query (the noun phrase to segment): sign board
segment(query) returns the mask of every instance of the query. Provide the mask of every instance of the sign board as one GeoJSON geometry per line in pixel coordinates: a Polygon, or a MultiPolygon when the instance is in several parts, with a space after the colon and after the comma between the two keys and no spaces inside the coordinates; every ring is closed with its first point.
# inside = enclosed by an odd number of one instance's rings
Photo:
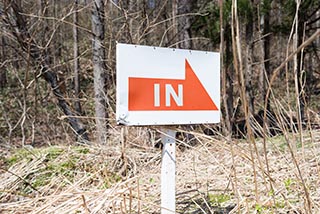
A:
{"type": "Polygon", "coordinates": [[[117,109],[116,116],[118,124],[131,125],[162,125],[185,124],[216,123],[220,122],[220,53],[177,49],[144,46],[123,44],[117,44],[117,109]]]}

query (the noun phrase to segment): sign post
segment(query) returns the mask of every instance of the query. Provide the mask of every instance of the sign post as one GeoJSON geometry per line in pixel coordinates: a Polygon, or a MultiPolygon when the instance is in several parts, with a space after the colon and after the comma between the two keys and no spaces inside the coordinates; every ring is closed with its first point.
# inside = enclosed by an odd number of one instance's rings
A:
{"type": "MultiPolygon", "coordinates": [[[[118,124],[132,126],[159,125],[197,124],[220,123],[220,57],[219,53],[211,52],[186,50],[144,46],[123,44],[117,44],[117,91],[116,118],[118,124]]],[[[162,154],[161,177],[161,214],[170,214],[175,213],[175,176],[176,172],[175,141],[176,132],[167,128],[162,134],[163,149],[162,154]]]]}
{"type": "Polygon", "coordinates": [[[176,170],[175,139],[176,131],[169,129],[165,129],[161,136],[161,138],[163,145],[162,155],[161,170],[161,214],[171,214],[175,213],[175,176],[176,170]]]}

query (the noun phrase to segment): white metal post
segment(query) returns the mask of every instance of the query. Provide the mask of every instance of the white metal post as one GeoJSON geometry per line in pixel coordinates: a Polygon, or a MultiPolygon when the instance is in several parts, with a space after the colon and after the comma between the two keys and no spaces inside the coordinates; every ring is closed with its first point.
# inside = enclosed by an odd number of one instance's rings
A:
{"type": "Polygon", "coordinates": [[[163,145],[162,155],[161,176],[161,214],[171,214],[175,213],[175,179],[176,167],[175,144],[175,139],[176,131],[168,129],[165,129],[163,134],[161,138],[163,145]]]}
{"type": "Polygon", "coordinates": [[[164,129],[164,134],[162,134],[161,138],[163,145],[162,153],[161,174],[161,214],[170,214],[175,213],[176,207],[176,193],[175,195],[176,189],[176,143],[175,145],[176,137],[176,131],[168,129],[164,129]]]}

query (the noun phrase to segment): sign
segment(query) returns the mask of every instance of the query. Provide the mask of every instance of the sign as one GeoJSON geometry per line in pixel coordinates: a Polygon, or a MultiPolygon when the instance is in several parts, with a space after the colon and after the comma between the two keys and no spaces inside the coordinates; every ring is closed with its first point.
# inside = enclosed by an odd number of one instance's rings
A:
{"type": "Polygon", "coordinates": [[[220,120],[220,60],[219,53],[154,47],[122,44],[117,44],[117,108],[116,117],[118,123],[128,125],[160,125],[183,124],[212,123],[218,123],[220,120]]]}

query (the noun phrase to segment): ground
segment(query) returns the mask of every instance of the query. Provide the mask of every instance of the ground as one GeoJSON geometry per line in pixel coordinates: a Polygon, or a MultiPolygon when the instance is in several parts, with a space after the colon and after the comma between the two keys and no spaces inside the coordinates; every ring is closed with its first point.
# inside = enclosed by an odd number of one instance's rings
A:
{"type": "MultiPolygon", "coordinates": [[[[0,204],[0,213],[156,213],[160,213],[160,184],[161,150],[148,145],[148,141],[142,133],[141,129],[137,130],[130,128],[127,132],[125,144],[121,143],[124,138],[120,135],[114,135],[108,145],[64,145],[60,143],[50,146],[25,146],[21,148],[14,148],[8,145],[1,145],[0,204]]],[[[218,136],[209,136],[194,132],[196,143],[193,147],[181,146],[182,142],[177,142],[176,167],[176,199],[177,213],[308,213],[320,213],[320,159],[320,130],[304,131],[301,139],[299,133],[289,133],[269,138],[264,143],[262,139],[256,139],[250,143],[244,139],[230,141],[218,136]]]]}

